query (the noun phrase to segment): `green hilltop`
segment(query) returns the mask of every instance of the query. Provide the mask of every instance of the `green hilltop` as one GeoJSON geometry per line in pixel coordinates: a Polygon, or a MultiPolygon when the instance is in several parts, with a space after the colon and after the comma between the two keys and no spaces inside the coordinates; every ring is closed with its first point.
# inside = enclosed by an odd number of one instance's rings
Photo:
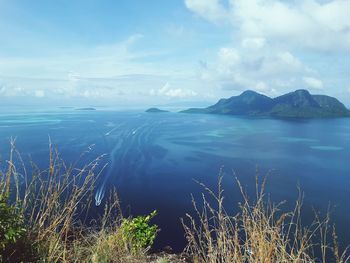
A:
{"type": "Polygon", "coordinates": [[[250,90],[245,91],[241,94],[227,99],[221,99],[215,104],[206,108],[192,108],[180,112],[184,113],[198,113],[219,114],[245,116],[269,117],[284,118],[310,118],[343,117],[350,117],[350,112],[338,99],[324,95],[312,95],[306,90],[300,89],[275,98],[271,98],[269,97],[250,90]]]}

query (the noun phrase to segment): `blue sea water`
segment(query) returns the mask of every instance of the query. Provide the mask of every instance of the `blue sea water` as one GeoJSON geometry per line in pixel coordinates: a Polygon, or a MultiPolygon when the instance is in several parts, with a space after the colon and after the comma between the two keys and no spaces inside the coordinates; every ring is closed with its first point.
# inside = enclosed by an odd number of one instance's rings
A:
{"type": "Polygon", "coordinates": [[[182,249],[185,242],[179,217],[184,217],[186,212],[193,212],[191,205],[191,194],[198,198],[203,190],[194,180],[202,182],[215,190],[220,169],[225,178],[223,182],[226,196],[226,204],[232,212],[236,211],[241,197],[235,182],[236,176],[251,194],[255,188],[255,178],[257,171],[262,177],[268,173],[267,192],[275,202],[286,200],[285,208],[292,208],[298,195],[298,186],[305,192],[304,211],[306,222],[310,222],[314,209],[324,212],[332,206],[332,217],[337,226],[341,244],[350,243],[350,205],[350,118],[307,120],[285,120],[240,118],[229,116],[171,113],[155,113],[104,111],[77,111],[62,109],[56,111],[24,113],[4,113],[0,115],[0,152],[5,160],[9,147],[9,138],[16,137],[16,146],[23,156],[28,156],[43,168],[48,161],[48,150],[49,138],[58,148],[62,156],[68,163],[77,160],[82,152],[91,147],[91,159],[106,153],[103,162],[109,164],[100,178],[96,196],[96,204],[95,213],[101,212],[103,203],[110,189],[116,187],[124,209],[134,215],[149,213],[155,209],[159,212],[155,221],[162,229],[156,244],[158,248],[169,245],[176,250],[182,249]]]}

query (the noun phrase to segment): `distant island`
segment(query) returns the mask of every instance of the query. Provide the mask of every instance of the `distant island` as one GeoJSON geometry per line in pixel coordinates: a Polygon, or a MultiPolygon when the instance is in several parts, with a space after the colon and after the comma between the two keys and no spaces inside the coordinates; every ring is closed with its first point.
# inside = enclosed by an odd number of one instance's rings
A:
{"type": "Polygon", "coordinates": [[[74,110],[85,111],[96,111],[96,108],[90,107],[87,107],[83,108],[78,108],[74,110]]]}
{"type": "Polygon", "coordinates": [[[215,104],[206,108],[191,108],[180,112],[183,113],[198,113],[219,114],[243,116],[270,117],[283,118],[316,118],[339,117],[350,117],[350,111],[339,101],[336,98],[324,95],[312,95],[306,90],[300,89],[275,98],[271,98],[269,97],[250,90],[245,91],[241,94],[227,99],[221,99],[215,104]]]}
{"type": "Polygon", "coordinates": [[[72,109],[75,107],[69,106],[61,106],[57,108],[61,109],[72,109]]]}
{"type": "Polygon", "coordinates": [[[158,109],[160,108],[150,108],[148,109],[144,112],[151,113],[160,113],[169,112],[169,111],[158,109]]]}

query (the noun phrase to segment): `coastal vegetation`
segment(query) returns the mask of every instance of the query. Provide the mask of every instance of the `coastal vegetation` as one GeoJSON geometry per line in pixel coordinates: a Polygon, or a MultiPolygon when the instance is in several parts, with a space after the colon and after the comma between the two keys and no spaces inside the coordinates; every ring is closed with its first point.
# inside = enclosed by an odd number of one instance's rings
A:
{"type": "MultiPolygon", "coordinates": [[[[158,212],[154,211],[147,215],[128,217],[123,214],[116,191],[112,191],[106,201],[103,214],[96,218],[91,218],[89,214],[92,204],[96,183],[104,169],[102,155],[80,167],[77,162],[68,165],[61,157],[54,146],[50,143],[47,169],[41,170],[31,161],[31,169],[25,164],[12,139],[10,152],[0,171],[0,262],[165,262],[280,262],[350,262],[347,250],[340,252],[335,229],[331,224],[329,214],[323,218],[316,212],[314,222],[310,225],[303,224],[301,211],[303,198],[303,193],[296,201],[295,208],[291,211],[285,211],[283,202],[276,204],[271,201],[265,193],[265,180],[259,182],[259,176],[256,181],[256,196],[250,197],[237,179],[237,184],[244,200],[239,205],[239,212],[233,215],[228,212],[230,209],[224,205],[224,193],[220,175],[217,191],[207,188],[204,184],[199,183],[203,188],[202,205],[193,197],[194,213],[189,213],[181,220],[188,243],[182,255],[151,255],[151,248],[159,230],[158,226],[151,223],[158,212]]],[[[79,159],[89,153],[84,152],[79,159]]]]}

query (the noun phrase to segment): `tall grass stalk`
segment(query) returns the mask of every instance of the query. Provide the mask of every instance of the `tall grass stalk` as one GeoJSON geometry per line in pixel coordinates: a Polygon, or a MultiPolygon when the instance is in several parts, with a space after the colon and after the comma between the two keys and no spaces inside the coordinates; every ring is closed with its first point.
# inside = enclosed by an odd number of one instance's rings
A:
{"type": "Polygon", "coordinates": [[[48,169],[42,170],[31,161],[31,168],[29,172],[15,144],[15,140],[11,139],[10,153],[4,171],[0,171],[0,196],[10,195],[12,202],[19,205],[21,214],[24,218],[27,231],[26,235],[34,256],[27,261],[54,262],[135,262],[136,256],[143,257],[137,254],[131,261],[127,258],[130,252],[122,241],[120,227],[123,217],[121,211],[117,194],[114,190],[106,202],[103,215],[92,222],[85,222],[92,203],[96,183],[105,167],[102,163],[103,155],[79,167],[78,164],[88,152],[84,152],[74,164],[68,165],[63,161],[58,152],[50,142],[49,147],[48,169]]]}
{"type": "MultiPolygon", "coordinates": [[[[133,263],[150,262],[146,255],[149,245],[141,249],[131,250],[145,242],[144,235],[140,239],[134,234],[146,232],[129,232],[126,240],[123,227],[123,223],[138,231],[158,231],[156,227],[144,225],[145,219],[150,216],[124,219],[116,191],[112,191],[105,203],[103,215],[91,222],[86,223],[93,199],[96,183],[105,167],[102,163],[103,155],[81,166],[78,165],[87,152],[83,153],[74,164],[67,165],[50,142],[49,148],[48,169],[41,170],[31,161],[31,168],[26,167],[22,158],[15,146],[15,140],[11,140],[11,149],[3,170],[0,169],[0,196],[8,196],[20,214],[20,218],[24,218],[26,229],[26,237],[20,245],[29,245],[27,262],[52,262],[133,263]]],[[[265,194],[266,179],[259,183],[256,178],[256,195],[252,200],[238,180],[236,181],[243,200],[239,205],[239,212],[232,216],[226,209],[224,202],[224,191],[222,185],[222,177],[220,175],[216,192],[199,183],[204,189],[201,205],[192,197],[195,215],[187,214],[182,223],[188,243],[184,251],[190,255],[195,263],[222,263],[235,262],[239,263],[256,262],[262,263],[279,262],[330,262],[343,263],[350,262],[350,257],[347,250],[340,252],[335,227],[330,225],[329,214],[322,218],[317,212],[312,224],[305,226],[302,221],[303,195],[301,191],[293,209],[284,213],[284,202],[274,204],[265,194]]],[[[13,253],[21,252],[22,247],[18,247],[13,253]]]]}
{"type": "Polygon", "coordinates": [[[181,220],[188,243],[186,250],[188,254],[192,255],[194,262],[216,263],[235,262],[239,263],[254,262],[268,263],[273,262],[334,262],[341,263],[350,262],[347,250],[342,253],[339,252],[335,230],[330,234],[330,219],[328,214],[322,219],[317,213],[312,224],[308,226],[302,225],[301,214],[303,202],[303,194],[299,191],[299,197],[293,210],[288,212],[283,212],[284,201],[275,205],[265,194],[265,179],[261,184],[256,177],[256,196],[252,201],[238,179],[236,181],[243,200],[239,205],[239,212],[233,216],[228,213],[224,205],[224,191],[222,185],[222,176],[220,176],[216,193],[203,184],[199,183],[204,189],[200,206],[192,196],[192,203],[195,211],[194,215],[186,214],[186,218],[181,220]],[[329,235],[333,236],[333,242],[328,242],[329,235]],[[316,258],[317,253],[322,256],[316,258]]]}

